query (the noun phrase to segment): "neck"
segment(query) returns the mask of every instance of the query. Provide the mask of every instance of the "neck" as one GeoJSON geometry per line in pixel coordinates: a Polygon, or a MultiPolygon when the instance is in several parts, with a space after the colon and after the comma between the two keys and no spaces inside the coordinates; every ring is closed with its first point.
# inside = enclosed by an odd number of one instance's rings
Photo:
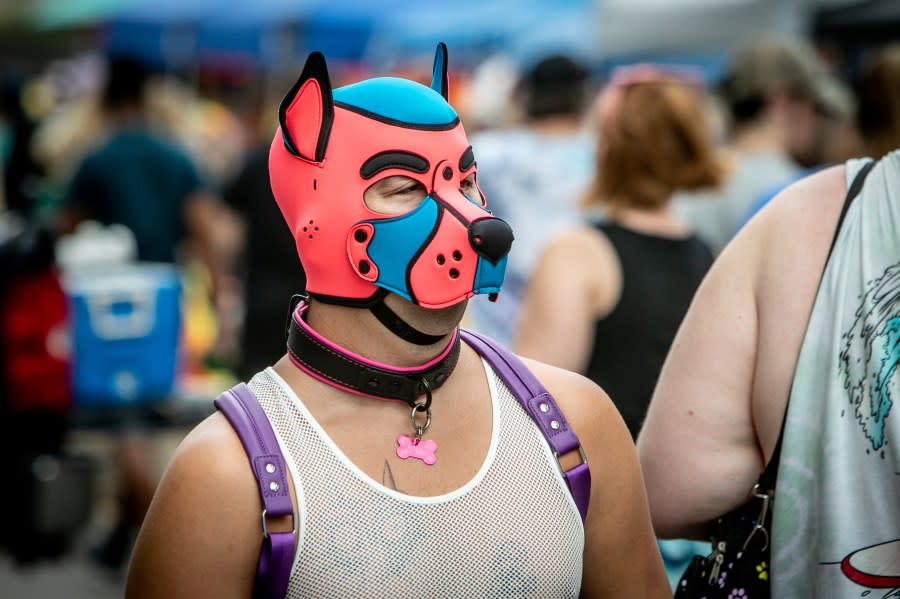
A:
{"type": "Polygon", "coordinates": [[[139,106],[128,105],[130,106],[121,106],[107,109],[107,113],[109,120],[119,127],[136,127],[145,125],[146,121],[143,109],[139,106]]]}
{"type": "MultiPolygon", "coordinates": [[[[366,359],[400,368],[416,367],[432,360],[445,350],[456,328],[455,324],[446,329],[446,334],[437,342],[431,345],[423,346],[410,343],[396,336],[383,326],[372,314],[369,310],[323,303],[312,299],[304,319],[314,331],[329,341],[366,359]]],[[[434,335],[440,332],[424,331],[434,335]]]]}
{"type": "Polygon", "coordinates": [[[728,144],[730,149],[740,152],[783,152],[786,144],[784,137],[779,128],[768,119],[759,124],[749,125],[736,130],[728,144]]]}
{"type": "Polygon", "coordinates": [[[529,127],[534,131],[542,135],[555,136],[557,135],[562,136],[576,134],[581,128],[581,118],[576,115],[555,115],[534,120],[529,123],[529,127]]]}
{"type": "Polygon", "coordinates": [[[622,208],[617,209],[610,215],[612,220],[626,227],[640,232],[670,237],[682,237],[688,234],[689,230],[685,223],[676,217],[668,201],[660,207],[650,209],[622,208]]]}

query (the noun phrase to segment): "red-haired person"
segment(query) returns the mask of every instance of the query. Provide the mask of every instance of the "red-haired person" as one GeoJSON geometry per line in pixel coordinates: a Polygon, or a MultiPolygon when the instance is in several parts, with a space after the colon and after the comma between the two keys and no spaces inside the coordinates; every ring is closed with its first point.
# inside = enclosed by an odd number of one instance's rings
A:
{"type": "Polygon", "coordinates": [[[600,133],[595,179],[585,199],[586,207],[601,207],[606,217],[598,222],[588,222],[556,239],[543,254],[527,294],[516,350],[519,354],[584,374],[600,385],[610,396],[636,438],[664,358],[696,289],[713,260],[711,252],[672,211],[669,202],[675,190],[710,187],[719,184],[724,170],[715,148],[704,93],[697,80],[686,73],[644,65],[617,70],[596,104],[600,133]]]}

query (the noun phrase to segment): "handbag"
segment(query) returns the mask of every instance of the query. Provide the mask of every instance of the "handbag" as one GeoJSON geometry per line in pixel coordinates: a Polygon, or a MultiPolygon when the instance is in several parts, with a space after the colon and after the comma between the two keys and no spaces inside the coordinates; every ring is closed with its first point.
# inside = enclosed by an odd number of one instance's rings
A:
{"type": "MultiPolygon", "coordinates": [[[[773,455],[751,491],[746,502],[713,522],[710,531],[712,551],[707,557],[695,555],[673,592],[675,599],[762,599],[771,597],[769,572],[770,564],[769,532],[771,528],[775,486],[780,458],[787,410],[786,406],[785,415],[773,455]]],[[[867,176],[876,163],[870,160],[860,169],[848,189],[826,260],[826,265],[834,249],[838,234],[851,204],[861,190],[867,176]]]]}
{"type": "Polygon", "coordinates": [[[769,566],[769,532],[771,528],[775,478],[776,479],[781,446],[780,437],[773,457],[751,491],[748,501],[712,522],[710,538],[713,551],[707,556],[694,556],[675,589],[674,595],[675,599],[753,599],[770,597],[769,566]]]}

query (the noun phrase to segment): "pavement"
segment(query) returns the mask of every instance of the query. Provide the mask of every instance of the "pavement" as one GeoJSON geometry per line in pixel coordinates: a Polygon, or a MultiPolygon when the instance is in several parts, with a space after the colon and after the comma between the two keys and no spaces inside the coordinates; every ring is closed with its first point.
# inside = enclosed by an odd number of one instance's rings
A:
{"type": "MultiPolygon", "coordinates": [[[[128,554],[124,556],[121,567],[116,569],[103,565],[93,556],[108,537],[118,518],[119,508],[117,498],[120,492],[121,480],[116,468],[114,456],[121,449],[115,436],[102,429],[76,431],[71,437],[67,448],[75,453],[94,457],[99,468],[96,490],[96,499],[90,521],[72,542],[70,551],[60,558],[22,566],[0,549],[0,599],[120,599],[124,596],[125,580],[127,572],[128,554]]],[[[187,432],[188,428],[178,426],[151,431],[148,456],[153,466],[153,476],[160,477],[176,446],[187,432]]]]}
{"type": "Polygon", "coordinates": [[[47,562],[34,566],[17,566],[7,555],[0,555],[0,596],[4,599],[119,599],[124,596],[125,570],[115,573],[92,563],[86,553],[74,553],[59,561],[47,562]]]}

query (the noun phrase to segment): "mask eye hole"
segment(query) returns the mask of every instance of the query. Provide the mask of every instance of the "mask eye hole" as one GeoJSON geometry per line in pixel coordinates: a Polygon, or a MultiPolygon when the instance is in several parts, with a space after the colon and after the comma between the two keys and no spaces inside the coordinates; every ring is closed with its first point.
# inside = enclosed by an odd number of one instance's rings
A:
{"type": "Polygon", "coordinates": [[[483,208],[486,204],[485,199],[482,194],[480,189],[477,184],[476,177],[476,173],[471,173],[463,179],[460,185],[460,190],[471,202],[483,208]]]}
{"type": "Polygon", "coordinates": [[[367,188],[364,194],[364,200],[368,208],[375,213],[387,215],[394,215],[403,214],[414,209],[420,204],[427,194],[425,185],[415,179],[404,176],[390,176],[376,182],[367,188]]]}

